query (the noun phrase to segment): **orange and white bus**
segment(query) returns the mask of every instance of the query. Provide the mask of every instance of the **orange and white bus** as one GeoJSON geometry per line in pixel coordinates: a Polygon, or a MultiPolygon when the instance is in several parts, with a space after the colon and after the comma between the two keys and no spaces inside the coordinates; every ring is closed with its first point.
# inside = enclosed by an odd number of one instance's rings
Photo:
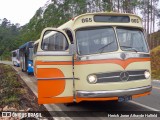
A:
{"type": "Polygon", "coordinates": [[[111,13],[89,13],[83,14],[72,19],[58,28],[45,28],[42,33],[39,42],[36,55],[34,58],[35,64],[35,73],[38,83],[38,100],[39,104],[60,103],[68,103],[86,101],[103,101],[112,100],[125,101],[130,100],[133,98],[149,95],[152,88],[151,84],[151,80],[150,57],[150,53],[145,36],[143,31],[142,22],[141,18],[133,14],[111,13]]]}

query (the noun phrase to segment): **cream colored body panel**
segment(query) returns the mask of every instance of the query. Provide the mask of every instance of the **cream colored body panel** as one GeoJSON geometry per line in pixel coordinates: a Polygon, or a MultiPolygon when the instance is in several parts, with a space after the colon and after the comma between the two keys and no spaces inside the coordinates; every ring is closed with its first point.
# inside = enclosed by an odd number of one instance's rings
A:
{"type": "Polygon", "coordinates": [[[46,62],[45,61],[47,62],[52,61],[54,62],[55,60],[55,62],[60,61],[71,61],[71,56],[61,56],[55,57],[55,55],[53,59],[53,56],[37,56],[37,60],[40,61],[38,60],[46,62]]]}
{"type": "Polygon", "coordinates": [[[119,65],[113,63],[99,64],[80,65],[76,65],[75,68],[75,76],[81,79],[79,80],[77,80],[76,83],[76,90],[84,90],[88,91],[101,90],[118,90],[134,88],[139,87],[150,85],[151,85],[151,80],[150,78],[146,80],[147,79],[142,80],[130,81],[113,82],[107,83],[108,82],[103,83],[89,84],[87,80],[87,76],[90,74],[97,73],[101,73],[101,72],[105,73],[118,71],[131,70],[139,70],[143,69],[150,70],[150,62],[134,62],[136,63],[132,63],[125,69],[124,69],[119,65]]]}
{"type": "Polygon", "coordinates": [[[98,26],[118,26],[133,27],[137,27],[142,28],[142,26],[140,18],[135,16],[130,16],[131,19],[138,19],[139,21],[139,23],[134,23],[134,24],[130,22],[128,23],[114,23],[110,24],[112,23],[102,22],[95,22],[93,21],[94,19],[94,15],[83,15],[85,16],[80,16],[75,22],[73,28],[74,30],[78,28],[78,29],[83,27],[98,26]],[[92,18],[92,21],[93,22],[88,22],[82,23],[82,19],[85,18],[92,18]]]}
{"type": "Polygon", "coordinates": [[[82,27],[95,26],[107,26],[105,25],[114,26],[118,26],[116,25],[120,26],[133,27],[138,27],[140,28],[144,27],[142,25],[142,21],[140,17],[133,14],[123,13],[118,13],[118,14],[113,12],[107,13],[109,12],[104,13],[106,12],[101,13],[101,12],[97,13],[88,13],[80,15],[67,22],[59,27],[57,28],[59,29],[63,29],[68,28],[74,31],[75,30],[82,27]],[[132,22],[128,23],[114,23],[98,22],[94,22],[94,18],[93,20],[94,15],[112,15],[119,16],[117,15],[122,16],[120,15],[124,16],[128,16],[132,19],[138,19],[139,21],[139,23],[130,23],[132,22]],[[82,23],[82,19],[84,18],[92,18],[92,22],[90,22],[82,23]]]}

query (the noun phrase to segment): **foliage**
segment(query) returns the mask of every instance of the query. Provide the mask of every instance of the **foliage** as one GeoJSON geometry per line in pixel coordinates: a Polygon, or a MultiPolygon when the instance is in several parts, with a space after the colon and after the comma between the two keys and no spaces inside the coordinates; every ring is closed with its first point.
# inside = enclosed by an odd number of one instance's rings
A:
{"type": "Polygon", "coordinates": [[[155,48],[151,51],[151,64],[152,74],[152,78],[156,79],[160,79],[160,61],[159,63],[160,59],[160,46],[159,46],[155,48]]]}
{"type": "Polygon", "coordinates": [[[153,33],[148,36],[151,37],[152,43],[150,46],[151,46],[151,49],[155,48],[160,45],[160,30],[158,31],[153,33]]]}
{"type": "Polygon", "coordinates": [[[18,45],[15,43],[15,39],[16,41],[18,34],[19,36],[19,24],[13,24],[9,22],[11,21],[8,21],[5,17],[2,21],[2,23],[0,25],[0,56],[3,55],[4,57],[8,57],[10,56],[9,51],[14,50],[12,49],[17,49],[18,45]]]}

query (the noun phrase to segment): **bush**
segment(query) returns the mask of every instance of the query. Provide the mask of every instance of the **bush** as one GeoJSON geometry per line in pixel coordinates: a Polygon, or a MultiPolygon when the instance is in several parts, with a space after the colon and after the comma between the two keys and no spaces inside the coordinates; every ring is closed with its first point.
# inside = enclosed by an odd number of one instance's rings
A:
{"type": "Polygon", "coordinates": [[[155,48],[151,51],[151,64],[152,74],[152,78],[156,79],[160,79],[160,46],[159,46],[155,48]]]}

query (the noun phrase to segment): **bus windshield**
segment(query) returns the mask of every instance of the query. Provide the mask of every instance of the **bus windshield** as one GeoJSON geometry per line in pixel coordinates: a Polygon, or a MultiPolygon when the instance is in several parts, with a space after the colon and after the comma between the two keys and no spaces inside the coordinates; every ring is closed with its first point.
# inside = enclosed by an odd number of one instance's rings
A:
{"type": "Polygon", "coordinates": [[[146,42],[142,31],[138,29],[134,28],[125,28],[117,27],[117,34],[120,45],[121,50],[125,51],[129,51],[144,52],[148,52],[148,50],[146,42]]]}
{"type": "Polygon", "coordinates": [[[113,28],[111,27],[98,27],[96,28],[92,28],[80,29],[76,31],[76,35],[78,47],[78,51],[80,55],[86,55],[99,53],[108,52],[116,51],[118,49],[118,45],[117,45],[115,33],[113,28]]]}
{"type": "Polygon", "coordinates": [[[80,29],[76,31],[76,36],[78,49],[78,53],[81,55],[97,54],[102,53],[117,51],[118,50],[118,46],[117,41],[119,42],[120,47],[122,51],[141,52],[148,52],[147,44],[146,43],[143,33],[140,29],[133,28],[129,28],[117,27],[116,29],[118,40],[116,40],[116,35],[114,30],[113,27],[98,27],[94,28],[86,28],[80,29]]]}

